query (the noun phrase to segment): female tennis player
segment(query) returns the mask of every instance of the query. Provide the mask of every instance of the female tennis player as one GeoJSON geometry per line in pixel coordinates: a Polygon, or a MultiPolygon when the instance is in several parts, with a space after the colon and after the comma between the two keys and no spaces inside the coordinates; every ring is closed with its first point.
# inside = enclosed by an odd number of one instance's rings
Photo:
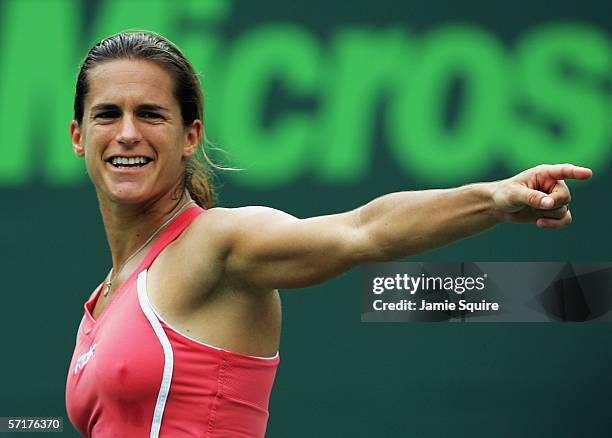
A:
{"type": "Polygon", "coordinates": [[[177,47],[166,39],[149,32],[124,32],[105,39],[92,48],[80,66],[70,132],[74,153],[83,160],[95,188],[112,258],[112,270],[86,302],[67,379],[66,398],[68,416],[78,431],[86,437],[264,437],[267,422],[269,397],[278,363],[281,310],[278,289],[300,288],[323,282],[363,262],[386,261],[411,256],[477,233],[504,222],[533,223],[542,228],[561,228],[571,223],[570,193],[564,179],[590,179],[592,171],[569,164],[537,166],[506,180],[468,185],[453,189],[392,193],[346,213],[303,219],[266,207],[215,208],[207,171],[195,158],[203,137],[203,99],[196,73],[177,47]]]}

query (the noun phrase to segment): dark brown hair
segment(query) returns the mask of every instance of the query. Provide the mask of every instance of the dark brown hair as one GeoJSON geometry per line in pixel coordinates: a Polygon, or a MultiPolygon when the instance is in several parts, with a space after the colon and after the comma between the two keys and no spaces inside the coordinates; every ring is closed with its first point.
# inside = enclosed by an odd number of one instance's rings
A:
{"type": "MultiPolygon", "coordinates": [[[[92,68],[107,61],[122,59],[147,60],[157,63],[173,77],[175,86],[174,95],[179,104],[184,126],[189,126],[197,119],[203,121],[203,94],[197,74],[192,66],[175,44],[162,36],[149,31],[126,31],[107,37],[91,48],[81,64],[77,80],[74,104],[74,119],[81,126],[84,113],[84,100],[89,90],[87,73],[92,68]]],[[[191,196],[201,207],[210,208],[214,206],[214,194],[211,182],[210,161],[206,155],[204,140],[202,145],[198,149],[205,160],[205,164],[195,155],[187,161],[184,179],[184,189],[188,190],[191,196]]]]}

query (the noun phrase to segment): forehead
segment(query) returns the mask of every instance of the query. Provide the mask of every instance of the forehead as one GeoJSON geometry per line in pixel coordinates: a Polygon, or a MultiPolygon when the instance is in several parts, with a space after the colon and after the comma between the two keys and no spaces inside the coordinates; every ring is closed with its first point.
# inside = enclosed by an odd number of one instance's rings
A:
{"type": "Polygon", "coordinates": [[[163,68],[154,62],[143,60],[133,60],[124,59],[104,62],[88,71],[88,91],[85,101],[85,107],[87,108],[98,103],[114,103],[121,106],[137,105],[144,102],[149,103],[156,103],[168,108],[179,105],[174,97],[174,84],[172,76],[163,68]]]}

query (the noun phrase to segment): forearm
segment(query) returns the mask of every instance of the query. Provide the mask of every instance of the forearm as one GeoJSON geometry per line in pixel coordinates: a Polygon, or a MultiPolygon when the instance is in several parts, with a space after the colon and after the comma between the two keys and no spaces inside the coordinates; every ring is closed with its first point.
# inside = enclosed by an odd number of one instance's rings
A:
{"type": "Polygon", "coordinates": [[[406,257],[437,248],[488,229],[503,221],[503,216],[495,211],[493,199],[494,183],[479,183],[455,188],[393,193],[376,199],[355,211],[358,227],[363,230],[364,247],[361,252],[365,260],[382,261],[406,257]]]}

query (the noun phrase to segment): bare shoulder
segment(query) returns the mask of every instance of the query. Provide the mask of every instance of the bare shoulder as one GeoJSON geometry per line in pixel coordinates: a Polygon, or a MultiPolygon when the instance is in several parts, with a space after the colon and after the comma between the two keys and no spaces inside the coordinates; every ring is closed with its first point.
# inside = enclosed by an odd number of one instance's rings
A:
{"type": "Polygon", "coordinates": [[[228,208],[216,207],[207,210],[197,218],[190,227],[201,227],[210,228],[220,232],[227,232],[231,231],[237,227],[241,228],[248,224],[244,221],[261,221],[272,218],[278,218],[282,216],[289,218],[293,218],[293,216],[278,210],[269,207],[261,206],[244,206],[246,207],[228,208]]]}
{"type": "Polygon", "coordinates": [[[266,251],[273,254],[280,253],[273,242],[283,241],[273,237],[274,231],[297,220],[294,216],[269,207],[259,206],[248,206],[235,208],[212,208],[199,215],[185,232],[185,237],[181,243],[182,252],[187,255],[204,251],[207,255],[191,266],[194,272],[206,273],[208,278],[213,274],[218,275],[219,285],[222,289],[247,290],[251,293],[267,293],[277,288],[266,286],[260,287],[250,281],[249,271],[258,267],[254,262],[259,254],[266,251]]]}
{"type": "MultiPolygon", "coordinates": [[[[150,273],[151,283],[160,285],[160,289],[172,288],[181,291],[180,295],[185,299],[183,305],[192,307],[203,298],[218,295],[227,289],[226,263],[232,249],[236,234],[236,230],[240,228],[242,209],[220,208],[211,208],[198,215],[188,227],[182,232],[180,236],[165,249],[151,267],[150,273]]],[[[182,301],[175,300],[175,304],[182,301]]]]}
{"type": "Polygon", "coordinates": [[[217,207],[206,210],[195,219],[175,243],[171,251],[173,259],[183,264],[187,263],[194,272],[206,272],[211,275],[210,269],[223,271],[228,258],[236,246],[236,243],[241,241],[241,237],[255,232],[263,227],[273,219],[270,218],[285,214],[271,208],[258,206],[249,206],[236,208],[223,208],[217,207]],[[198,257],[192,257],[197,253],[198,257]]]}
{"type": "Polygon", "coordinates": [[[199,215],[185,232],[189,242],[200,246],[203,241],[217,245],[226,255],[241,236],[257,230],[268,225],[286,220],[296,220],[296,218],[286,213],[269,207],[259,206],[247,206],[235,208],[224,208],[218,207],[212,208],[199,215]]]}
{"type": "MultiPolygon", "coordinates": [[[[198,215],[177,240],[174,246],[173,251],[180,259],[187,258],[196,263],[199,260],[205,261],[206,264],[210,264],[212,258],[217,263],[222,262],[227,256],[231,247],[232,236],[236,227],[236,221],[233,217],[232,209],[218,208],[211,208],[198,215]],[[191,257],[196,254],[201,255],[201,257],[191,257]]],[[[197,268],[197,266],[192,266],[192,268],[197,268]]]]}
{"type": "Polygon", "coordinates": [[[277,291],[269,290],[267,294],[253,293],[227,271],[227,261],[237,232],[247,217],[249,208],[212,208],[199,215],[175,241],[166,248],[152,267],[149,278],[149,295],[153,305],[172,326],[198,340],[233,351],[258,356],[271,356],[277,351],[281,317],[280,298],[277,291]]]}
{"type": "Polygon", "coordinates": [[[296,219],[289,214],[273,208],[264,206],[242,206],[244,207],[228,208],[217,207],[206,210],[204,214],[200,215],[199,219],[217,220],[218,223],[221,218],[219,225],[226,225],[231,226],[238,225],[245,226],[244,221],[261,221],[273,219],[290,218],[296,219]]]}

